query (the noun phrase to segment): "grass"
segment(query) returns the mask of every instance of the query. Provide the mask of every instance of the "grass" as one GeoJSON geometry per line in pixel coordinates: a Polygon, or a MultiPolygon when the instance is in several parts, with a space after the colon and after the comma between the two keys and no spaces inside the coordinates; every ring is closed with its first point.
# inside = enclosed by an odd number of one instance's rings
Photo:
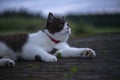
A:
{"type": "Polygon", "coordinates": [[[45,21],[41,19],[37,18],[32,18],[18,17],[3,17],[5,18],[1,17],[0,20],[0,31],[20,31],[24,30],[27,31],[31,30],[35,30],[42,27],[45,21]]]}
{"type": "MultiPolygon", "coordinates": [[[[33,18],[17,17],[0,17],[0,34],[9,33],[7,34],[19,32],[24,32],[28,33],[31,32],[35,32],[43,28],[44,28],[46,21],[45,19],[37,18],[33,18]]],[[[102,28],[104,27],[98,27],[88,24],[84,22],[75,23],[71,22],[69,22],[70,24],[70,26],[72,30],[73,34],[77,35],[85,33],[90,34],[95,33],[93,34],[97,33],[101,33],[112,32],[120,32],[120,28],[118,27],[114,28],[114,25],[112,28],[106,27],[102,28]]]]}
{"type": "Polygon", "coordinates": [[[116,32],[120,32],[120,28],[95,28],[94,32],[97,33],[107,33],[116,32]]]}

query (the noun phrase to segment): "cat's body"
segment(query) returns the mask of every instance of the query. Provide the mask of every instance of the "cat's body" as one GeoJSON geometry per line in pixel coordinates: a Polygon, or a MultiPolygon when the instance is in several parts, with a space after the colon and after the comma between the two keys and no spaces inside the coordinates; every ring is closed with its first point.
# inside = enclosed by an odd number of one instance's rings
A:
{"type": "Polygon", "coordinates": [[[21,58],[25,60],[41,60],[47,62],[55,62],[57,61],[57,57],[58,53],[62,56],[60,57],[91,57],[89,56],[95,57],[96,55],[94,51],[92,49],[88,48],[74,48],[69,46],[66,41],[67,41],[71,32],[71,29],[70,29],[68,24],[67,23],[64,19],[56,18],[54,17],[52,13],[49,13],[49,14],[46,26],[44,29],[45,30],[38,31],[37,33],[27,34],[19,34],[3,36],[0,36],[0,58],[1,56],[0,62],[0,66],[5,66],[10,67],[15,66],[15,61],[19,58],[21,58]],[[51,53],[53,54],[50,54],[51,53]]]}

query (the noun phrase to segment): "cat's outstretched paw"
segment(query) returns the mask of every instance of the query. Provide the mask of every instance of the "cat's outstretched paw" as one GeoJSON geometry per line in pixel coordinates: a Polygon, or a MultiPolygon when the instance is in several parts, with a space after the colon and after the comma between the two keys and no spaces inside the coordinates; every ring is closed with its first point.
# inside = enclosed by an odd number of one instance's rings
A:
{"type": "Polygon", "coordinates": [[[95,57],[96,55],[95,51],[89,48],[85,48],[81,53],[81,55],[80,53],[81,57],[95,57]]]}
{"type": "Polygon", "coordinates": [[[46,57],[42,58],[43,61],[48,62],[56,62],[57,60],[57,58],[55,56],[51,55],[48,56],[48,54],[46,57]]]}
{"type": "Polygon", "coordinates": [[[15,66],[15,62],[13,60],[5,58],[4,58],[0,60],[0,65],[1,67],[5,67],[10,68],[15,66]]]}

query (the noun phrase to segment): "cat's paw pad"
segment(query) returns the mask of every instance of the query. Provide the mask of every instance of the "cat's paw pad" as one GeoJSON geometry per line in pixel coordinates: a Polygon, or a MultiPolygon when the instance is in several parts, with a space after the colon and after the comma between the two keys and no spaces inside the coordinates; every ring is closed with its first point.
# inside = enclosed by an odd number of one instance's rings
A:
{"type": "Polygon", "coordinates": [[[45,56],[47,57],[43,59],[43,61],[48,62],[56,62],[57,60],[58,59],[54,56],[50,55],[49,56],[45,56]]]}
{"type": "Polygon", "coordinates": [[[84,50],[83,51],[81,54],[82,57],[95,57],[96,55],[95,51],[89,48],[87,48],[84,50]]]}

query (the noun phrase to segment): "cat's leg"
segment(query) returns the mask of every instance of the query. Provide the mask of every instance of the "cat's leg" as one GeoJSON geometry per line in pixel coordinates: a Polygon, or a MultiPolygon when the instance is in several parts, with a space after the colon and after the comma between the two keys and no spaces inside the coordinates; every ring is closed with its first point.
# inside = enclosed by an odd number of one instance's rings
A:
{"type": "Polygon", "coordinates": [[[0,67],[14,67],[15,66],[15,62],[12,60],[16,60],[17,58],[15,53],[8,47],[3,43],[0,42],[0,58],[1,56],[0,61],[0,67]]]}
{"type": "Polygon", "coordinates": [[[57,45],[56,44],[56,48],[59,50],[56,52],[56,56],[59,55],[62,57],[95,57],[96,55],[95,51],[89,48],[75,48],[71,47],[66,43],[61,43],[57,45]]]}
{"type": "Polygon", "coordinates": [[[60,53],[61,57],[95,57],[96,55],[95,51],[89,48],[68,48],[64,49],[61,49],[56,52],[56,55],[59,55],[60,53]]]}
{"type": "Polygon", "coordinates": [[[47,62],[56,62],[57,60],[58,59],[54,56],[48,53],[44,50],[43,49],[36,46],[31,45],[27,45],[23,48],[23,52],[21,56],[23,59],[30,60],[37,60],[35,59],[40,60],[47,62]]]}
{"type": "Polygon", "coordinates": [[[7,58],[1,58],[0,61],[0,67],[9,67],[7,68],[11,67],[14,67],[15,66],[15,62],[11,59],[7,58]]]}

